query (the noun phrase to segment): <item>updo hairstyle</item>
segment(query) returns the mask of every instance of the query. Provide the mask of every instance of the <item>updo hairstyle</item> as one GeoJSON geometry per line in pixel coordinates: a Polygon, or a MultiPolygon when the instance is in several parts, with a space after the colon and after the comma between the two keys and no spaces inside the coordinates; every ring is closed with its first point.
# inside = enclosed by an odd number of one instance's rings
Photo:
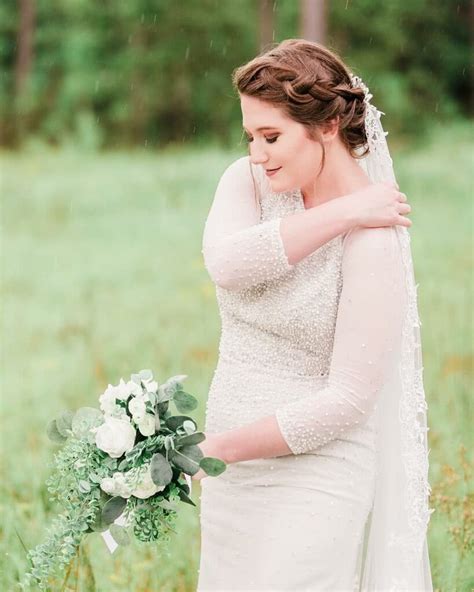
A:
{"type": "Polygon", "coordinates": [[[318,43],[299,39],[288,39],[234,70],[232,77],[234,88],[238,93],[260,99],[282,109],[287,116],[306,127],[308,138],[320,142],[323,152],[321,171],[324,166],[325,158],[325,151],[319,131],[337,117],[340,137],[354,158],[362,158],[368,151],[367,140],[364,123],[366,108],[363,88],[352,86],[351,73],[339,56],[318,43]]]}

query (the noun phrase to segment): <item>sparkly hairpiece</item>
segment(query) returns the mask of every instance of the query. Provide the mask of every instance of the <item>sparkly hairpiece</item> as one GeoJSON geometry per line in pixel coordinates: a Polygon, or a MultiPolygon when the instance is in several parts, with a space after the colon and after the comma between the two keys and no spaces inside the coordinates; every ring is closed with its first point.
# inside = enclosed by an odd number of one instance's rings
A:
{"type": "Polygon", "coordinates": [[[393,177],[393,163],[388,148],[386,138],[389,132],[384,132],[380,119],[385,113],[377,109],[370,101],[373,96],[365,84],[360,77],[351,74],[351,84],[352,88],[361,88],[364,93],[364,102],[366,106],[365,125],[365,130],[369,152],[377,161],[377,167],[382,170],[391,177],[393,177]]]}

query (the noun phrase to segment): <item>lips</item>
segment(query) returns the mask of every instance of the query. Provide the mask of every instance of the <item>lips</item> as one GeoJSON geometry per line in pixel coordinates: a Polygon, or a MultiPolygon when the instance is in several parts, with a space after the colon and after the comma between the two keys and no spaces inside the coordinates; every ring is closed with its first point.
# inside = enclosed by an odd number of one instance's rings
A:
{"type": "Polygon", "coordinates": [[[267,176],[271,176],[275,174],[282,168],[280,167],[279,167],[275,169],[265,169],[265,171],[267,176]]]}

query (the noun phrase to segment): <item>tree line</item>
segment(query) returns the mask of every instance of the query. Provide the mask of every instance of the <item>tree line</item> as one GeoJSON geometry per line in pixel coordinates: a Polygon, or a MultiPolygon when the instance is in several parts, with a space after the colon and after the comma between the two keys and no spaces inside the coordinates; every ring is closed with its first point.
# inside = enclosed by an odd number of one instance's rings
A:
{"type": "Polygon", "coordinates": [[[418,134],[436,120],[469,115],[472,104],[469,64],[469,32],[473,17],[469,1],[397,0],[382,3],[371,0],[259,0],[114,0],[65,2],[61,0],[7,0],[0,5],[0,55],[3,67],[0,82],[0,141],[4,146],[17,147],[32,136],[57,145],[66,138],[95,147],[139,145],[156,146],[185,141],[217,141],[226,146],[235,144],[241,133],[239,103],[231,85],[231,71],[271,44],[290,37],[316,38],[338,52],[371,88],[376,106],[387,113],[387,126],[398,132],[418,134]]]}

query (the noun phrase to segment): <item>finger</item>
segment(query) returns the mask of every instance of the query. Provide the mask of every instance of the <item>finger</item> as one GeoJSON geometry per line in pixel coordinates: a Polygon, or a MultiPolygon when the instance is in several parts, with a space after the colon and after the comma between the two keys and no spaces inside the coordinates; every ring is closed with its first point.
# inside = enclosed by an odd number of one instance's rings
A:
{"type": "Polygon", "coordinates": [[[406,202],[407,201],[407,197],[406,194],[403,193],[399,193],[398,196],[398,200],[402,202],[406,202]]]}
{"type": "Polygon", "coordinates": [[[405,215],[411,212],[412,209],[410,205],[405,203],[400,203],[398,206],[398,210],[399,214],[401,214],[405,215]]]}
{"type": "Polygon", "coordinates": [[[403,216],[399,216],[399,220],[397,223],[397,225],[408,227],[412,226],[412,222],[410,219],[406,218],[403,216]]]}

